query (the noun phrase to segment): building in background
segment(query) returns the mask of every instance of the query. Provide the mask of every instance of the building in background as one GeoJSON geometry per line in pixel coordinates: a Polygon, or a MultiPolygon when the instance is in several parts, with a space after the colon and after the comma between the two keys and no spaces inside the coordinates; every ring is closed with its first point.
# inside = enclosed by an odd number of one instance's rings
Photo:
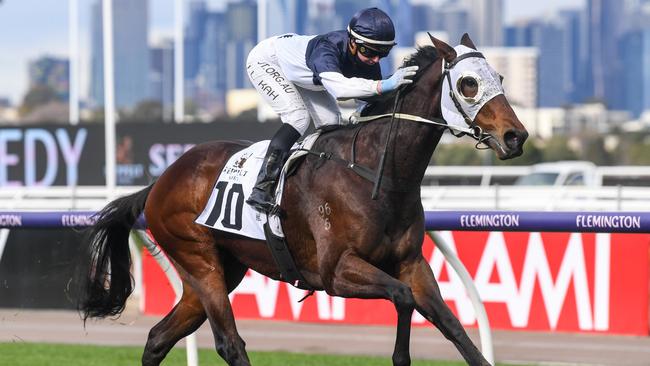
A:
{"type": "Polygon", "coordinates": [[[304,0],[297,0],[295,7],[295,29],[292,31],[298,34],[307,34],[309,21],[308,17],[309,13],[308,2],[304,0]]]}
{"type": "Polygon", "coordinates": [[[470,34],[477,47],[497,47],[502,45],[503,39],[503,0],[464,0],[468,7],[469,15],[469,20],[470,34]]]}
{"type": "Polygon", "coordinates": [[[185,30],[184,48],[185,66],[184,76],[185,84],[185,95],[198,109],[200,113],[208,118],[225,114],[226,95],[228,90],[247,87],[248,79],[245,73],[245,61],[248,53],[255,44],[257,37],[257,10],[256,3],[252,1],[246,1],[238,3],[229,3],[224,10],[215,11],[208,8],[205,0],[193,1],[189,4],[188,20],[185,30]]]}
{"type": "Polygon", "coordinates": [[[152,46],[150,50],[150,72],[149,76],[150,82],[150,99],[159,102],[162,108],[163,121],[173,121],[174,91],[174,45],[172,39],[164,39],[159,42],[159,44],[152,46]]]}
{"type": "Polygon", "coordinates": [[[538,79],[537,86],[539,107],[559,107],[569,102],[571,91],[571,79],[569,58],[571,54],[569,49],[570,45],[566,43],[567,36],[564,24],[559,17],[548,19],[523,22],[507,27],[505,31],[505,46],[510,47],[534,47],[539,51],[538,64],[538,79]]]}
{"type": "Polygon", "coordinates": [[[579,136],[588,133],[593,133],[603,135],[610,133],[615,129],[622,127],[625,121],[629,120],[629,113],[623,111],[619,111],[608,109],[604,103],[598,102],[592,102],[571,106],[565,109],[567,113],[563,129],[554,131],[557,134],[579,136]]]}
{"type": "Polygon", "coordinates": [[[227,31],[226,58],[227,77],[226,86],[228,90],[235,89],[247,88],[251,87],[246,71],[246,60],[249,52],[257,44],[257,3],[253,0],[245,0],[240,2],[230,2],[227,6],[226,15],[228,27],[227,31]]]}
{"type": "Polygon", "coordinates": [[[102,7],[101,1],[96,1],[91,4],[90,38],[90,74],[89,97],[89,106],[92,108],[103,106],[104,102],[103,63],[103,30],[102,7]]]}
{"type": "Polygon", "coordinates": [[[454,46],[459,43],[460,39],[464,33],[470,33],[470,36],[478,39],[478,35],[474,36],[469,27],[469,13],[467,4],[462,0],[447,0],[435,7],[422,3],[412,6],[412,20],[415,37],[416,39],[418,32],[444,32],[451,45],[454,46]]]}
{"type": "Polygon", "coordinates": [[[60,101],[67,101],[69,97],[69,61],[66,59],[48,56],[44,56],[30,62],[28,68],[30,89],[37,87],[48,87],[56,94],[56,98],[60,101]]]}
{"type": "Polygon", "coordinates": [[[625,28],[624,19],[624,6],[620,0],[588,0],[586,9],[587,15],[586,29],[587,41],[587,58],[584,65],[588,73],[586,81],[590,83],[586,85],[594,99],[605,102],[609,109],[619,109],[623,107],[624,103],[622,96],[622,87],[621,83],[623,67],[619,53],[618,41],[625,28]]]}
{"type": "Polygon", "coordinates": [[[266,22],[267,28],[264,33],[267,37],[275,35],[279,35],[287,33],[305,34],[308,22],[308,2],[304,0],[267,0],[267,7],[266,22]]]}
{"type": "Polygon", "coordinates": [[[550,139],[560,131],[564,131],[565,130],[567,111],[563,108],[526,108],[518,106],[513,106],[513,109],[521,122],[525,125],[526,129],[531,137],[543,139],[550,139]]]}
{"type": "Polygon", "coordinates": [[[470,37],[476,42],[480,39],[480,36],[470,31],[470,23],[468,7],[463,2],[457,1],[450,1],[445,5],[440,7],[437,16],[439,24],[438,29],[442,30],[447,33],[450,41],[453,46],[459,43],[461,38],[464,33],[469,33],[470,37]]]}
{"type": "Polygon", "coordinates": [[[581,72],[581,55],[586,53],[586,42],[583,41],[585,37],[583,24],[584,18],[583,12],[579,10],[563,10],[558,13],[559,21],[563,30],[563,38],[564,56],[563,67],[567,72],[567,76],[564,80],[563,90],[566,98],[566,102],[573,103],[581,103],[586,99],[580,76],[581,72]]]}
{"type": "Polygon", "coordinates": [[[205,28],[199,44],[199,63],[198,72],[194,80],[195,100],[195,104],[202,110],[210,114],[217,115],[223,114],[224,110],[225,96],[227,88],[227,75],[228,71],[226,63],[226,55],[223,51],[227,45],[227,19],[224,13],[212,12],[207,15],[204,24],[205,28]]]}
{"type": "MultiPolygon", "coordinates": [[[[650,26],[650,1],[632,0],[587,0],[582,9],[562,9],[556,13],[507,25],[503,24],[504,0],[441,0],[437,1],[387,0],[266,0],[266,27],[261,33],[269,36],[292,32],[302,34],[318,34],[345,28],[350,18],[362,8],[376,6],[387,12],[395,23],[398,46],[388,59],[381,60],[385,78],[412,52],[417,33],[422,40],[420,45],[431,45],[426,31],[442,37],[453,46],[457,45],[463,33],[468,33],[479,49],[489,54],[490,61],[504,76],[509,99],[522,107],[567,108],[573,104],[601,101],[610,109],[626,110],[636,117],[650,109],[647,39],[650,26]]],[[[184,85],[186,101],[193,105],[205,119],[211,120],[228,112],[228,92],[251,88],[244,66],[248,53],[258,41],[257,0],[224,0],[216,7],[206,0],[188,0],[184,45],[184,85]]],[[[116,84],[116,103],[119,108],[132,108],[142,99],[150,98],[161,102],[166,116],[172,109],[170,103],[174,82],[169,80],[173,66],[173,48],[171,44],[158,44],[149,48],[147,44],[147,1],[114,0],[115,20],[116,84]]],[[[103,71],[101,1],[95,0],[92,5],[91,106],[101,106],[103,102],[103,71]]]]}
{"type": "Polygon", "coordinates": [[[205,1],[192,1],[189,3],[188,18],[184,31],[184,78],[186,82],[186,87],[185,94],[191,99],[195,93],[193,89],[193,81],[197,76],[200,67],[201,47],[205,32],[205,26],[208,15],[207,5],[205,1]]]}
{"type": "Polygon", "coordinates": [[[412,9],[413,29],[415,34],[419,33],[417,32],[428,31],[438,29],[437,21],[439,18],[437,14],[437,9],[427,4],[418,3],[412,5],[412,9]]]}
{"type": "MultiPolygon", "coordinates": [[[[148,38],[149,1],[113,0],[113,20],[115,100],[115,104],[118,109],[133,109],[138,103],[147,99],[150,91],[149,82],[149,72],[150,68],[148,38]]],[[[91,90],[90,97],[94,106],[103,106],[104,102],[103,55],[102,5],[100,0],[92,4],[91,67],[91,90]]]]}
{"type": "Polygon", "coordinates": [[[538,72],[537,67],[539,54],[537,48],[525,47],[479,47],[479,49],[484,55],[488,63],[504,78],[503,83],[505,91],[509,101],[515,105],[527,108],[533,108],[537,107],[538,97],[537,92],[538,72]]]}
{"type": "MultiPolygon", "coordinates": [[[[399,46],[404,47],[408,47],[413,46],[415,33],[413,21],[413,8],[410,0],[378,0],[376,6],[387,13],[391,18],[394,24],[396,32],[396,41],[399,46]]],[[[362,7],[358,7],[357,11],[361,9],[362,7]]]]}
{"type": "Polygon", "coordinates": [[[309,21],[306,30],[305,34],[322,34],[337,29],[342,29],[346,27],[351,16],[360,9],[369,6],[368,1],[363,1],[364,5],[349,14],[338,13],[337,8],[338,0],[334,1],[328,0],[310,0],[308,3],[308,17],[309,21]]]}
{"type": "Polygon", "coordinates": [[[624,66],[622,82],[623,88],[623,98],[624,102],[623,109],[629,111],[633,116],[637,117],[641,116],[643,112],[650,111],[650,26],[648,28],[627,33],[621,40],[622,52],[621,56],[624,66]]]}

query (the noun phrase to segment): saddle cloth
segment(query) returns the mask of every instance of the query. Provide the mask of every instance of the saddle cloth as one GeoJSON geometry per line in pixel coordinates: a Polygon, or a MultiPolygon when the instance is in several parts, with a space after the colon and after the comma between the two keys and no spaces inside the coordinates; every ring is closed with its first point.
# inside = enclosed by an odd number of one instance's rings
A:
{"type": "MultiPolygon", "coordinates": [[[[245,203],[254,186],[270,141],[266,140],[256,143],[232,156],[225,165],[216,182],[205,208],[194,222],[218,230],[229,232],[256,239],[265,240],[265,236],[263,227],[267,220],[272,231],[276,236],[284,237],[279,218],[276,214],[268,216],[245,203]]],[[[318,132],[308,136],[293,146],[291,155],[283,167],[276,189],[276,202],[280,205],[286,175],[288,170],[294,163],[298,157],[305,155],[319,136],[318,132]]]]}

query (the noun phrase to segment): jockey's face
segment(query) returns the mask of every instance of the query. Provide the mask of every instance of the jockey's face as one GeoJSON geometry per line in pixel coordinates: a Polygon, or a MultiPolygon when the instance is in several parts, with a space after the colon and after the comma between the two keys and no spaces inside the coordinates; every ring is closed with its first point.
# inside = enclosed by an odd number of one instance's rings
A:
{"type": "Polygon", "coordinates": [[[377,55],[370,57],[365,56],[359,52],[357,52],[358,58],[362,63],[369,65],[374,65],[378,63],[380,59],[381,58],[377,55]]]}
{"type": "Polygon", "coordinates": [[[389,53],[392,47],[383,47],[371,46],[363,43],[359,43],[352,41],[350,43],[350,47],[353,52],[356,53],[358,59],[363,63],[367,65],[374,65],[378,63],[381,58],[386,57],[389,53]]]}

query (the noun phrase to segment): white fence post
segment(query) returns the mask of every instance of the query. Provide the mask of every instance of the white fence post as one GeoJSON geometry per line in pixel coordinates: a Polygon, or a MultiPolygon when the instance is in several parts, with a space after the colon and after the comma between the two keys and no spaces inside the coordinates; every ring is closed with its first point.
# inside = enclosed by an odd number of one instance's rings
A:
{"type": "MultiPolygon", "coordinates": [[[[147,248],[147,249],[158,263],[163,271],[164,271],[172,286],[175,294],[175,304],[179,301],[183,292],[181,280],[170,261],[162,251],[148,236],[144,230],[134,230],[135,235],[142,245],[147,248]]],[[[192,333],[186,337],[187,366],[198,366],[198,350],[196,338],[196,333],[192,333]]]]}
{"type": "Polygon", "coordinates": [[[494,355],[492,337],[488,318],[485,309],[478,292],[470,275],[462,263],[452,250],[448,246],[441,236],[430,230],[428,233],[433,240],[435,244],[450,264],[458,274],[466,289],[473,306],[477,319],[481,344],[481,350],[486,360],[492,365],[494,365],[494,355]]]}

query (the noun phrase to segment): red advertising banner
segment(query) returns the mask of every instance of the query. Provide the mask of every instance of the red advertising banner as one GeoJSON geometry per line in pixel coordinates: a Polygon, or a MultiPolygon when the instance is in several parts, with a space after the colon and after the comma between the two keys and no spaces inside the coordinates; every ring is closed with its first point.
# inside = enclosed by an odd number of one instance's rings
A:
{"type": "MultiPolygon", "coordinates": [[[[497,329],[612,333],[638,335],[648,335],[649,255],[650,234],[479,232],[441,232],[441,237],[457,254],[474,280],[486,308],[491,327],[497,329]]],[[[303,302],[298,302],[306,293],[287,284],[271,280],[250,270],[240,285],[230,296],[236,316],[240,318],[267,319],[354,324],[395,324],[396,317],[393,305],[389,301],[333,298],[320,291],[303,302]]],[[[460,280],[430,239],[425,238],[423,252],[436,275],[443,297],[464,326],[476,326],[476,320],[472,305],[460,280]]],[[[145,252],[144,261],[144,312],[148,314],[166,314],[174,303],[174,294],[164,274],[153,259],[145,252]]],[[[426,325],[426,321],[418,314],[413,314],[413,325],[426,325]]]]}

